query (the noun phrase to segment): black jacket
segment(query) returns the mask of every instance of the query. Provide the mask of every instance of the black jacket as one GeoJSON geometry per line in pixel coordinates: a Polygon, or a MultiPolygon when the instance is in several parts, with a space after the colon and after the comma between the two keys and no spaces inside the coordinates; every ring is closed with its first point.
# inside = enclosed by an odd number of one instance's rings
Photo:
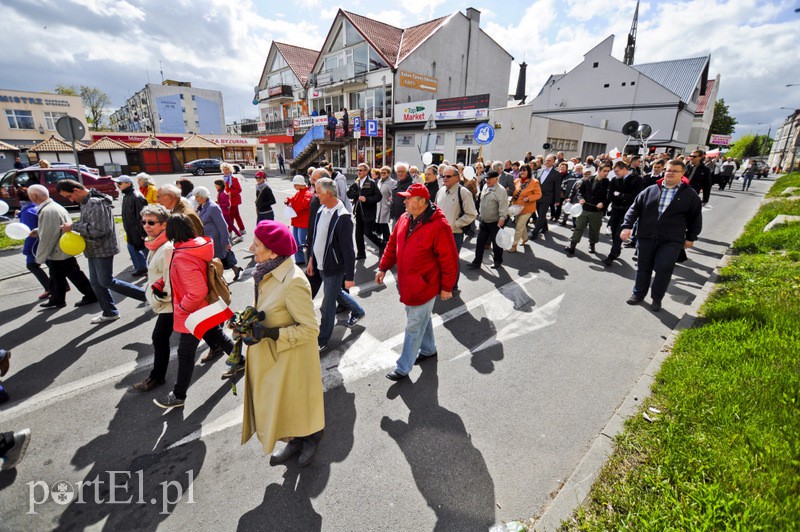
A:
{"type": "Polygon", "coordinates": [[[135,249],[140,250],[144,248],[144,240],[147,236],[141,223],[141,210],[149,203],[139,192],[134,185],[130,185],[123,192],[121,210],[123,225],[127,238],[127,242],[132,245],[135,249]]]}
{"type": "Polygon", "coordinates": [[[631,170],[624,178],[615,177],[610,180],[606,205],[610,205],[612,213],[623,216],[635,199],[641,190],[642,178],[631,170]]]}
{"type": "Polygon", "coordinates": [[[578,202],[581,198],[586,202],[583,206],[584,210],[590,212],[596,212],[600,211],[605,212],[608,206],[607,201],[609,186],[609,179],[598,180],[595,176],[591,178],[581,182],[577,196],[578,202]],[[603,203],[603,207],[599,209],[596,205],[603,203]],[[594,185],[595,181],[598,184],[594,185]]]}
{"type": "Polygon", "coordinates": [[[258,213],[265,213],[273,209],[271,208],[276,202],[274,195],[269,185],[265,185],[259,194],[256,200],[256,209],[258,213]]]}
{"type": "Polygon", "coordinates": [[[541,183],[541,176],[544,171],[544,168],[538,170],[536,178],[540,181],[540,185],[542,196],[537,203],[537,208],[541,205],[545,205],[549,207],[552,203],[561,201],[561,175],[555,165],[550,171],[544,183],[541,183]]]}
{"type": "Polygon", "coordinates": [[[404,203],[405,197],[397,195],[400,192],[404,192],[414,183],[409,173],[405,181],[398,181],[394,188],[392,189],[392,193],[391,218],[396,220],[405,213],[405,205],[404,203]]]}
{"type": "MultiPolygon", "coordinates": [[[[326,237],[326,243],[323,255],[323,273],[330,275],[345,273],[345,281],[354,281],[355,255],[353,236],[353,224],[351,216],[342,203],[332,216],[326,237]]],[[[314,223],[314,235],[317,234],[317,224],[319,220],[319,212],[325,207],[320,205],[314,223]]],[[[315,275],[320,275],[316,258],[313,262],[315,275]]],[[[314,242],[309,243],[309,254],[313,255],[314,242]]]]}
{"type": "Polygon", "coordinates": [[[693,169],[695,168],[692,164],[687,165],[684,176],[689,179],[690,185],[699,195],[702,191],[702,203],[706,203],[709,201],[712,183],[710,170],[703,164],[701,163],[696,166],[696,171],[693,169]]]}
{"type": "Polygon", "coordinates": [[[621,229],[632,228],[635,221],[639,220],[637,238],[649,238],[682,243],[687,240],[695,242],[702,228],[702,206],[699,196],[687,183],[681,182],[678,186],[678,192],[660,217],[658,211],[659,201],[663,185],[653,185],[644,190],[638,195],[626,214],[621,229]]]}
{"type": "Polygon", "coordinates": [[[364,178],[363,186],[359,186],[358,179],[348,189],[347,196],[351,201],[353,208],[353,213],[358,217],[366,221],[374,221],[376,218],[378,204],[382,199],[382,194],[375,181],[368,176],[364,178]],[[366,197],[364,202],[359,201],[360,196],[366,197]]]}

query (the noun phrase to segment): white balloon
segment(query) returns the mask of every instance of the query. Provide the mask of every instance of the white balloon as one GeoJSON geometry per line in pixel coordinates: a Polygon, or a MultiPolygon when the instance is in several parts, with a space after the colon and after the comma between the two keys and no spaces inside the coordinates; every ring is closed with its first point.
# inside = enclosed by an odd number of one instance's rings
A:
{"type": "Polygon", "coordinates": [[[428,165],[432,163],[433,159],[433,156],[431,152],[425,152],[422,156],[422,161],[424,165],[428,165]]]}
{"type": "Polygon", "coordinates": [[[570,215],[574,217],[577,217],[581,215],[583,211],[583,208],[581,204],[574,204],[570,211],[570,215]]]}
{"type": "Polygon", "coordinates": [[[9,205],[4,201],[0,200],[0,215],[5,215],[9,210],[9,205]]]}
{"type": "Polygon", "coordinates": [[[471,180],[475,178],[475,170],[472,166],[468,166],[464,168],[463,173],[464,177],[467,179],[471,180]]]}
{"type": "Polygon", "coordinates": [[[10,238],[16,240],[22,240],[29,236],[32,230],[26,225],[22,223],[18,222],[14,222],[7,225],[5,229],[6,235],[10,238]]]}

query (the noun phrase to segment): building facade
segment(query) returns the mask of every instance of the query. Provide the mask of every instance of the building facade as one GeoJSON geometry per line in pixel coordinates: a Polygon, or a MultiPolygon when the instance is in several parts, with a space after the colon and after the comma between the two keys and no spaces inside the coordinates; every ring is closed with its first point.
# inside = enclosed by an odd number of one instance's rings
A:
{"type": "Polygon", "coordinates": [[[21,149],[23,158],[25,149],[48,139],[53,135],[57,135],[56,124],[59,118],[69,115],[80,120],[88,133],[89,128],[82,100],[79,96],[68,96],[49,93],[33,92],[0,89],[0,112],[3,116],[0,122],[0,141],[4,142],[21,149]]]}
{"type": "Polygon", "coordinates": [[[795,111],[787,117],[777,130],[767,162],[769,167],[778,169],[779,171],[788,172],[796,168],[799,162],[797,150],[800,139],[800,109],[795,111]]]}
{"type": "Polygon", "coordinates": [[[126,101],[124,105],[110,115],[111,129],[115,131],[140,132],[160,134],[185,134],[222,135],[226,133],[222,92],[215,90],[192,87],[190,82],[166,80],[161,84],[147,84],[126,101]]]}

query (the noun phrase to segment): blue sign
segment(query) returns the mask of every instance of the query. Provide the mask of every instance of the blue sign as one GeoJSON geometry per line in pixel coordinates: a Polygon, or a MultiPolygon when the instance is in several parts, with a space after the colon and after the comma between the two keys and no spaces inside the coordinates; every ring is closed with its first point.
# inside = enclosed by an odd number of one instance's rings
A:
{"type": "Polygon", "coordinates": [[[476,142],[483,145],[488,144],[492,141],[495,135],[495,130],[490,124],[486,123],[481,123],[475,127],[473,138],[474,138],[476,142]]]}
{"type": "Polygon", "coordinates": [[[378,120],[366,120],[366,136],[373,137],[378,137],[378,120]]]}
{"type": "Polygon", "coordinates": [[[361,127],[361,121],[360,117],[354,117],[353,120],[353,130],[356,131],[360,131],[361,127]]]}

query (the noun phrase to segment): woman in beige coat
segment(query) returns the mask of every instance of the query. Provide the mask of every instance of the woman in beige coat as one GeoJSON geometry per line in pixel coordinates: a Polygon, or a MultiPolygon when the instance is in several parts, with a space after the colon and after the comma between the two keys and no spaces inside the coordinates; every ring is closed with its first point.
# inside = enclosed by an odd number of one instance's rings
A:
{"type": "Polygon", "coordinates": [[[287,445],[273,454],[269,460],[272,465],[283,463],[299,452],[298,466],[305,466],[314,459],[324,427],[323,392],[317,340],[319,328],[312,301],[310,284],[302,271],[290,259],[298,249],[288,226],[272,220],[264,220],[258,223],[250,249],[257,264],[253,271],[255,286],[255,307],[266,316],[254,329],[251,336],[257,343],[248,347],[246,360],[243,429],[242,438],[243,444],[256,434],[266,453],[272,453],[276,440],[286,441],[287,445]]]}

